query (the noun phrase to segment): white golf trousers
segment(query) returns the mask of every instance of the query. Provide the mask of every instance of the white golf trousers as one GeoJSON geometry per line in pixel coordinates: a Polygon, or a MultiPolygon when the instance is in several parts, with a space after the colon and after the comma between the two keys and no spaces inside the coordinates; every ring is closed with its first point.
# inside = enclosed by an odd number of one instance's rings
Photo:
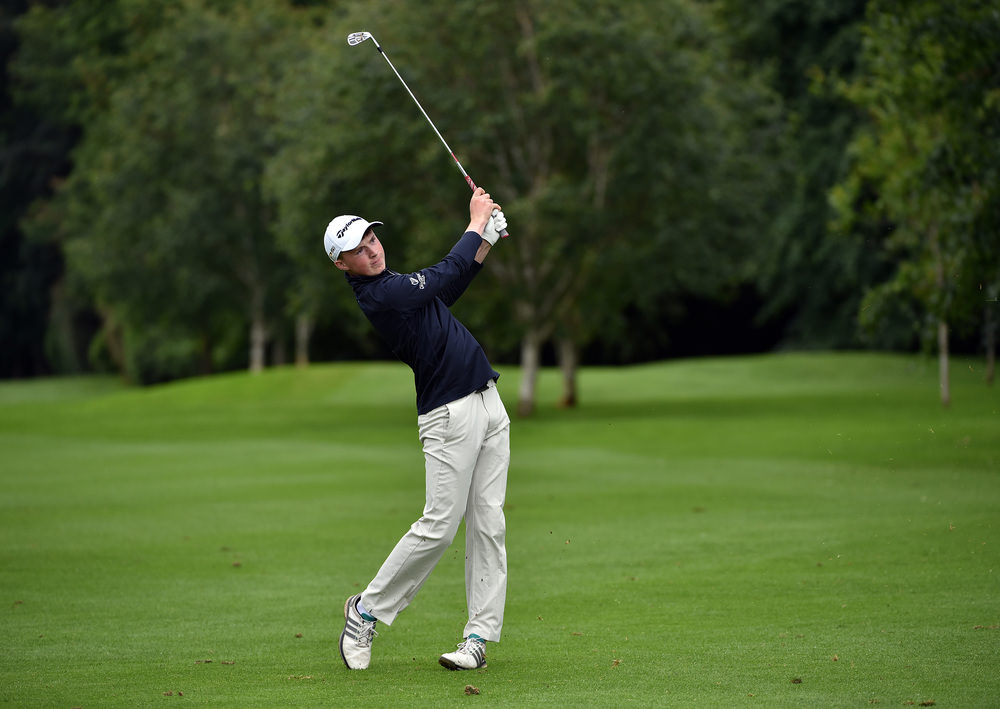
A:
{"type": "Polygon", "coordinates": [[[474,633],[488,641],[498,641],[501,635],[506,593],[505,517],[503,511],[509,462],[509,418],[493,381],[484,391],[470,394],[418,417],[419,434],[425,457],[425,506],[422,515],[396,545],[362,595],[363,606],[381,622],[391,625],[397,615],[411,602],[451,543],[464,516],[466,523],[466,557],[465,572],[468,620],[463,636],[474,633]]]}

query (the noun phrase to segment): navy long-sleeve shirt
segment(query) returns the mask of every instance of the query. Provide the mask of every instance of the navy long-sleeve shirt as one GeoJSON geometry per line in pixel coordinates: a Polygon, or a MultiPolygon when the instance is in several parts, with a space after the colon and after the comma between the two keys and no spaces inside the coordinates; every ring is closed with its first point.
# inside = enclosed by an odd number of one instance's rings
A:
{"type": "Polygon", "coordinates": [[[396,356],[413,369],[418,414],[423,414],[477,390],[499,375],[491,366],[480,344],[449,310],[483,267],[473,260],[481,242],[480,234],[470,231],[463,235],[444,259],[435,265],[409,274],[399,274],[387,269],[372,278],[346,275],[361,309],[396,356]]]}

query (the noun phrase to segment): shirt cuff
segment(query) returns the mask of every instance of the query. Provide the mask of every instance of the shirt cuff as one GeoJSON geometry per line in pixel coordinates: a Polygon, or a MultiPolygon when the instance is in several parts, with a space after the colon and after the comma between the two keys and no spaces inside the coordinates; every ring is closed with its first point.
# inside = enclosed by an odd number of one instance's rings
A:
{"type": "Polygon", "coordinates": [[[466,231],[453,248],[453,252],[457,253],[466,261],[471,264],[475,264],[475,256],[478,251],[482,239],[481,235],[473,231],[466,231]]]}

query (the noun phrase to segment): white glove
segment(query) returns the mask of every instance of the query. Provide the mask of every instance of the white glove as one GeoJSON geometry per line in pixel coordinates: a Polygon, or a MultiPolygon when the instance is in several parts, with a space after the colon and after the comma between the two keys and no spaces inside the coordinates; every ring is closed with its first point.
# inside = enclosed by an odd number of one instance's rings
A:
{"type": "Polygon", "coordinates": [[[483,231],[482,238],[494,246],[499,238],[500,232],[506,228],[507,222],[503,212],[499,210],[494,210],[483,231]]]}

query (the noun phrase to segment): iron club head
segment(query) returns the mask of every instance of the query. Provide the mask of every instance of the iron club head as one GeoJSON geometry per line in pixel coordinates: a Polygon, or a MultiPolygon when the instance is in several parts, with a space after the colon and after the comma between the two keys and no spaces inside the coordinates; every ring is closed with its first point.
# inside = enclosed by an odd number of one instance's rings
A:
{"type": "Polygon", "coordinates": [[[364,31],[359,32],[355,32],[348,35],[347,39],[349,46],[355,46],[372,37],[371,33],[364,31]]]}

